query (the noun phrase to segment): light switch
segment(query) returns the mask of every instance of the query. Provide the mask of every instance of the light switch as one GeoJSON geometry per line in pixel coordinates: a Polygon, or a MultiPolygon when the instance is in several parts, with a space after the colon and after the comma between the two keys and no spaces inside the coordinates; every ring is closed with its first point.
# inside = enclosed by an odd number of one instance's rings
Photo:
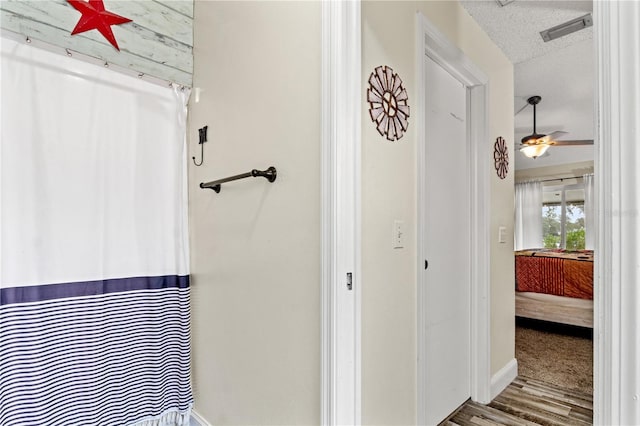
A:
{"type": "Polygon", "coordinates": [[[394,220],[393,225],[393,231],[392,248],[404,248],[404,226],[403,221],[398,220],[394,220]]]}
{"type": "Polygon", "coordinates": [[[498,238],[498,242],[501,243],[506,243],[506,227],[502,226],[499,227],[498,238]]]}

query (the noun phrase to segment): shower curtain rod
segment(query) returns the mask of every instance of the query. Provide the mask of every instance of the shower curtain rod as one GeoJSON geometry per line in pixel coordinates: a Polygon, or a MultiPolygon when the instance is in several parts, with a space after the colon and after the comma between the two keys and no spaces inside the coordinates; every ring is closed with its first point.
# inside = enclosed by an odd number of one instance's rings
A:
{"type": "Polygon", "coordinates": [[[224,183],[249,177],[262,177],[266,178],[270,182],[275,182],[277,175],[277,171],[275,167],[272,166],[263,171],[255,169],[249,172],[228,177],[204,183],[200,183],[200,188],[206,189],[206,188],[214,190],[217,193],[219,193],[221,189],[221,184],[224,183]]]}

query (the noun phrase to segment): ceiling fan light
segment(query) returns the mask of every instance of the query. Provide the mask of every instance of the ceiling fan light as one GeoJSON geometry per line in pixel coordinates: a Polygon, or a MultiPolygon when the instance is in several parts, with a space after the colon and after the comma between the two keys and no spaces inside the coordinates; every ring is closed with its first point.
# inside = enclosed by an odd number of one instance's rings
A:
{"type": "Polygon", "coordinates": [[[546,152],[550,145],[546,144],[537,144],[533,145],[527,145],[521,148],[520,150],[526,157],[534,159],[542,155],[546,152]]]}
{"type": "Polygon", "coordinates": [[[523,145],[530,145],[537,144],[539,139],[540,139],[545,136],[543,135],[539,135],[534,133],[534,134],[524,137],[520,140],[523,145]]]}

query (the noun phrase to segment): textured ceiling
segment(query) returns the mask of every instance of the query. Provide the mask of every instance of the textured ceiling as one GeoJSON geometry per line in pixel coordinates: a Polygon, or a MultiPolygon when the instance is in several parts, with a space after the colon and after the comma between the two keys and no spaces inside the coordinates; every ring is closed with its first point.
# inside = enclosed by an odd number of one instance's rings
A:
{"type": "MultiPolygon", "coordinates": [[[[590,12],[592,8],[592,1],[555,1],[517,0],[503,7],[499,6],[495,0],[477,0],[473,1],[462,1],[463,6],[511,60],[514,64],[514,114],[524,106],[529,96],[540,95],[543,99],[537,107],[537,132],[545,134],[558,130],[569,132],[563,139],[594,139],[594,104],[595,64],[594,59],[593,26],[547,43],[543,42],[538,32],[590,12]]],[[[532,133],[533,113],[530,105],[515,116],[515,138],[512,151],[516,170],[593,160],[593,146],[563,147],[552,147],[546,156],[535,159],[526,158],[517,150],[521,138],[532,133]]]]}
{"type": "Polygon", "coordinates": [[[467,11],[482,27],[513,63],[517,64],[546,54],[584,40],[591,39],[593,34],[593,26],[561,38],[545,43],[539,33],[544,30],[584,15],[592,11],[592,1],[584,1],[517,0],[502,7],[494,0],[462,0],[462,5],[467,11]]]}

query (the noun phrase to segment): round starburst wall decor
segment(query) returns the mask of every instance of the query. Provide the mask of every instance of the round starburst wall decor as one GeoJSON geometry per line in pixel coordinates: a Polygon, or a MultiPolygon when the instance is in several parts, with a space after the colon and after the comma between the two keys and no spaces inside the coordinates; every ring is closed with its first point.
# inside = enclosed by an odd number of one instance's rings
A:
{"type": "Polygon", "coordinates": [[[508,149],[505,141],[502,137],[498,137],[494,145],[494,163],[497,174],[501,180],[505,178],[508,172],[508,166],[509,162],[508,153],[508,149]]]}
{"type": "Polygon", "coordinates": [[[410,109],[407,103],[408,99],[407,92],[403,86],[401,78],[388,66],[378,66],[371,74],[369,80],[369,87],[367,91],[367,100],[370,105],[369,113],[380,135],[384,136],[390,141],[399,140],[407,130],[408,126],[408,119],[410,115],[410,109]]]}

